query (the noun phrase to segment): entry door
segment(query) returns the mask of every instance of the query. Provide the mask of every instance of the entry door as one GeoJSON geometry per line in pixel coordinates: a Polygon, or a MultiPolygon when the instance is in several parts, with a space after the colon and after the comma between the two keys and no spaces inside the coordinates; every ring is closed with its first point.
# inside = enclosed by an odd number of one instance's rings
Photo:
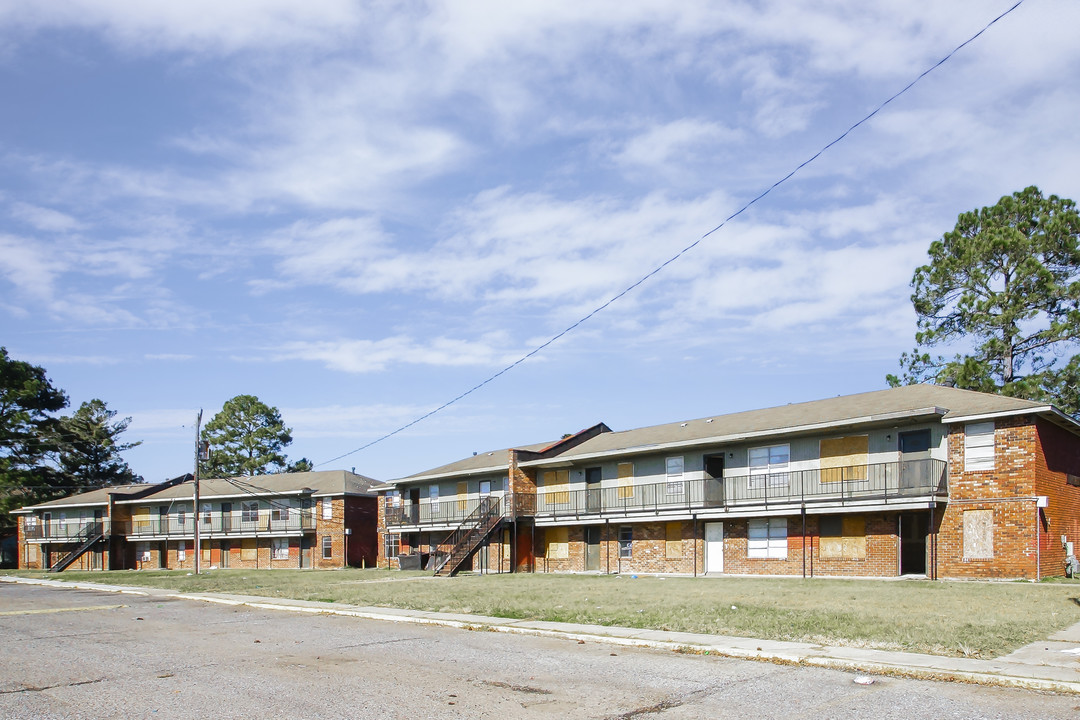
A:
{"type": "Polygon", "coordinates": [[[409,490],[410,516],[410,520],[412,524],[418,524],[420,519],[419,516],[420,494],[420,488],[412,488],[409,490]]]}
{"type": "Polygon", "coordinates": [[[601,486],[602,470],[598,467],[585,469],[586,495],[586,511],[592,513],[601,511],[601,486]]]}
{"type": "Polygon", "coordinates": [[[599,571],[601,563],[600,560],[600,545],[601,526],[585,526],[586,551],[585,560],[585,571],[599,571]]]}
{"type": "Polygon", "coordinates": [[[222,531],[226,533],[231,532],[232,526],[232,506],[231,502],[223,502],[221,505],[221,521],[222,531]]]}
{"type": "Polygon", "coordinates": [[[231,549],[231,545],[229,541],[221,541],[220,546],[220,567],[224,569],[229,567],[229,557],[231,549]]]}
{"type": "Polygon", "coordinates": [[[44,512],[42,515],[43,537],[50,537],[52,531],[51,524],[52,519],[51,512],[44,512]]]}
{"type": "Polygon", "coordinates": [[[926,491],[930,484],[930,433],[929,429],[899,433],[900,467],[899,490],[904,491],[926,491]]]}
{"type": "Polygon", "coordinates": [[[899,515],[899,530],[901,547],[900,562],[900,574],[905,575],[913,574],[924,575],[927,571],[927,537],[929,533],[929,512],[912,512],[899,515]]]}
{"type": "Polygon", "coordinates": [[[723,573],[724,550],[723,535],[723,522],[711,522],[705,524],[705,573],[723,573]]]}
{"type": "Polygon", "coordinates": [[[705,457],[705,472],[704,503],[706,507],[722,507],[724,503],[724,455],[705,457]]]}

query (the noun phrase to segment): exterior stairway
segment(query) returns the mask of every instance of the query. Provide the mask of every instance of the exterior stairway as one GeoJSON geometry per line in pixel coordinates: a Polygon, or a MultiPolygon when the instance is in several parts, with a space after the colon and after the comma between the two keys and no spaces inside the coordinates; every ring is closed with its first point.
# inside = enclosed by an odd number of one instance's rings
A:
{"type": "Polygon", "coordinates": [[[73,538],[79,545],[55,564],[49,568],[48,572],[60,572],[68,567],[98,541],[104,538],[104,524],[101,522],[95,522],[87,525],[85,529],[73,538]]]}
{"type": "Polygon", "coordinates": [[[464,564],[499,525],[503,519],[499,498],[483,497],[474,512],[462,522],[447,540],[445,544],[450,546],[451,550],[444,560],[436,568],[434,574],[438,576],[451,576],[457,573],[464,564]]]}

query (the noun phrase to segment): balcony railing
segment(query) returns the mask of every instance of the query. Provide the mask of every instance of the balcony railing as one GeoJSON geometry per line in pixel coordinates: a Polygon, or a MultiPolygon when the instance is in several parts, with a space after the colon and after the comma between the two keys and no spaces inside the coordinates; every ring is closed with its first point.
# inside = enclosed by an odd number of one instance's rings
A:
{"type": "MultiPolygon", "coordinates": [[[[823,469],[797,470],[780,473],[745,475],[717,479],[709,478],[612,487],[563,489],[542,488],[534,495],[515,494],[511,507],[518,516],[557,517],[611,514],[620,515],[639,512],[714,509],[743,509],[821,503],[879,502],[885,504],[917,497],[948,495],[946,463],[939,460],[926,459],[823,469]]],[[[406,502],[400,507],[386,507],[387,526],[437,524],[459,522],[477,508],[477,499],[463,501],[443,500],[435,506],[424,503],[416,505],[406,502]]]]}
{"type": "MultiPolygon", "coordinates": [[[[245,519],[239,516],[229,516],[213,515],[208,519],[204,516],[200,516],[199,534],[205,538],[245,535],[261,533],[300,532],[314,529],[315,523],[312,513],[295,511],[289,513],[286,518],[275,518],[266,513],[261,513],[255,518],[245,519]]],[[[192,537],[194,533],[194,518],[188,514],[182,520],[175,516],[161,517],[148,520],[132,520],[128,527],[128,535],[134,537],[192,537]]]]}
{"type": "Polygon", "coordinates": [[[80,542],[85,539],[88,528],[95,525],[101,525],[103,533],[107,536],[111,533],[111,524],[109,520],[95,519],[85,520],[61,520],[39,521],[33,524],[25,526],[25,539],[30,540],[38,540],[58,542],[80,542]]]}

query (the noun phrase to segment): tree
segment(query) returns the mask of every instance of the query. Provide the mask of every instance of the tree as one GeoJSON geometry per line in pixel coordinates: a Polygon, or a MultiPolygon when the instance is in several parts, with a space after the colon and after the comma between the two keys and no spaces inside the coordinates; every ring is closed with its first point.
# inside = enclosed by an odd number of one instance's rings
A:
{"type": "Polygon", "coordinates": [[[294,462],[290,462],[284,471],[284,472],[289,473],[312,472],[314,468],[314,464],[310,460],[305,457],[303,457],[294,462]]]}
{"type": "Polygon", "coordinates": [[[886,376],[890,386],[927,381],[1053,403],[1073,415],[1080,413],[1077,383],[1080,378],[1080,355],[1076,354],[1080,331],[1080,217],[1072,200],[1045,195],[1035,186],[1001,198],[996,205],[961,214],[954,229],[929,246],[929,263],[915,270],[911,300],[918,316],[917,348],[900,356],[903,377],[886,376]],[[950,360],[931,356],[927,348],[963,341],[973,346],[968,354],[957,354],[950,360]]]}
{"type": "Polygon", "coordinates": [[[68,397],[52,385],[43,368],[10,358],[5,348],[0,347],[0,529],[14,524],[9,511],[25,505],[49,500],[65,494],[60,475],[48,460],[58,451],[58,420],[50,415],[68,406],[68,397]]]}
{"type": "Polygon", "coordinates": [[[94,399],[81,404],[72,416],[61,418],[59,423],[60,437],[59,466],[68,484],[80,486],[72,491],[80,492],[102,487],[135,482],[140,479],[119,455],[123,452],[137,446],[142,442],[123,443],[118,439],[131,423],[131,417],[113,421],[118,412],[109,409],[103,400],[94,399]]]}
{"type": "Polygon", "coordinates": [[[206,425],[202,436],[210,445],[210,459],[200,466],[201,472],[205,477],[229,477],[243,475],[259,475],[280,471],[288,465],[283,451],[292,441],[291,430],[285,427],[278,409],[268,406],[252,395],[239,395],[225,402],[222,411],[216,414],[206,425]]]}

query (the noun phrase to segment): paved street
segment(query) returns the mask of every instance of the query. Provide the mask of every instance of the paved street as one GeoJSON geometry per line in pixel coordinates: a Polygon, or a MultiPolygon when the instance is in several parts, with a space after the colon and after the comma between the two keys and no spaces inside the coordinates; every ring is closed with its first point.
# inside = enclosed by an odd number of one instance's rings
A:
{"type": "Polygon", "coordinates": [[[577,717],[614,718],[904,718],[1075,718],[1080,710],[1080,697],[880,677],[870,686],[855,685],[852,673],[610,646],[559,639],[469,631],[332,616],[286,613],[145,596],[0,583],[0,718],[28,718],[518,718],[577,717]]]}

